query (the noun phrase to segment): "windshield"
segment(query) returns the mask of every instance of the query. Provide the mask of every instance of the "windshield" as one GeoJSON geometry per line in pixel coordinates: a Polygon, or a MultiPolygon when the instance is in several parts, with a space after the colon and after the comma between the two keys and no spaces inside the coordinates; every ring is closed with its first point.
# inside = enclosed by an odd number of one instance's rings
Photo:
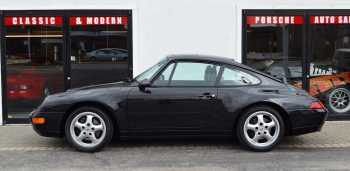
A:
{"type": "Polygon", "coordinates": [[[136,77],[135,78],[134,80],[137,80],[135,81],[139,83],[143,80],[147,78],[149,79],[150,77],[154,75],[155,72],[167,62],[167,58],[163,58],[162,60],[155,65],[150,68],[142,73],[136,77]]]}

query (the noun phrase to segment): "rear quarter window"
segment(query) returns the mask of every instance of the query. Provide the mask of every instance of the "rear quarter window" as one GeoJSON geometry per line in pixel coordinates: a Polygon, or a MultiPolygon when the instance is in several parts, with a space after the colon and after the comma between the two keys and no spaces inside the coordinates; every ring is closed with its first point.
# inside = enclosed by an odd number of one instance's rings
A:
{"type": "Polygon", "coordinates": [[[224,71],[219,83],[220,86],[236,86],[253,85],[259,84],[261,83],[260,79],[249,73],[232,67],[226,67],[224,70],[224,71]]]}

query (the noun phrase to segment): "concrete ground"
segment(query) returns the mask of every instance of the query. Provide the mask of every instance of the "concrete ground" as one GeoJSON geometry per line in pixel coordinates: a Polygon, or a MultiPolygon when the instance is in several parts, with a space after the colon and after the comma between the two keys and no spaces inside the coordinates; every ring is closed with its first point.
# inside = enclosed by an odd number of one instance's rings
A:
{"type": "MultiPolygon", "coordinates": [[[[34,132],[31,125],[7,125],[3,126],[0,126],[0,151],[6,151],[23,150],[27,151],[42,150],[75,150],[68,143],[66,139],[60,139],[43,137],[34,132]]],[[[349,132],[350,128],[350,121],[327,121],[324,126],[321,132],[312,133],[298,136],[284,137],[281,143],[276,148],[327,148],[346,147],[350,147],[350,136],[349,132]]],[[[210,148],[235,149],[244,148],[237,139],[154,139],[150,140],[114,140],[103,150],[134,149],[159,149],[170,148],[174,149],[178,148],[189,149],[203,149],[210,148]]]]}

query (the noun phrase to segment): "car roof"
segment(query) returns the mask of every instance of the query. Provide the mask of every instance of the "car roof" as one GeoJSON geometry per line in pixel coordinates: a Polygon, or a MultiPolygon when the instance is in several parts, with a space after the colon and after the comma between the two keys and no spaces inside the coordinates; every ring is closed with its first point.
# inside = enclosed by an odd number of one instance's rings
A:
{"type": "Polygon", "coordinates": [[[168,55],[167,58],[169,61],[176,60],[187,60],[191,59],[198,60],[204,60],[208,61],[224,63],[236,66],[252,71],[260,74],[270,78],[278,81],[281,82],[279,79],[267,74],[262,72],[243,64],[235,62],[235,60],[231,58],[219,56],[206,55],[194,54],[170,54],[172,55],[168,55]]]}
{"type": "Polygon", "coordinates": [[[187,60],[191,59],[198,60],[204,60],[208,61],[224,63],[233,65],[241,67],[247,69],[251,70],[254,69],[250,67],[237,62],[232,58],[225,57],[219,56],[208,55],[196,54],[170,54],[172,55],[168,55],[167,57],[169,61],[172,60],[187,60]]]}
{"type": "Polygon", "coordinates": [[[170,60],[176,60],[187,59],[204,60],[212,61],[234,63],[232,62],[236,63],[234,59],[226,57],[218,56],[207,55],[193,54],[172,54],[167,56],[167,58],[170,60]]]}

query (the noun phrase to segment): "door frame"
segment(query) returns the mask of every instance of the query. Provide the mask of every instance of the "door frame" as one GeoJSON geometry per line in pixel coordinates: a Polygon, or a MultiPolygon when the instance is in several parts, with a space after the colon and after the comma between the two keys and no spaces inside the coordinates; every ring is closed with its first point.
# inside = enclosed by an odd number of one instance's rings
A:
{"type": "Polygon", "coordinates": [[[4,57],[6,53],[4,52],[5,46],[5,42],[4,44],[2,40],[5,40],[5,32],[3,31],[5,27],[4,26],[4,22],[1,21],[4,21],[3,11],[0,11],[0,56],[1,62],[0,60],[1,66],[1,103],[2,101],[1,110],[2,114],[0,117],[0,125],[5,125],[6,123],[6,118],[8,117],[7,113],[7,109],[5,113],[4,105],[5,106],[7,106],[7,86],[3,86],[7,84],[6,75],[6,64],[5,66],[6,60],[2,58],[4,57]]]}
{"type": "MultiPolygon", "coordinates": [[[[2,104],[3,108],[2,109],[4,126],[6,124],[25,124],[30,122],[28,118],[8,118],[8,112],[7,107],[8,103],[7,98],[7,75],[6,70],[7,72],[6,65],[6,29],[4,17],[9,16],[62,16],[62,19],[64,19],[64,11],[58,11],[54,10],[52,11],[48,11],[40,10],[42,11],[34,10],[23,10],[19,11],[15,10],[11,11],[3,11],[1,17],[2,20],[1,25],[2,29],[1,30],[1,62],[2,67],[1,71],[2,83],[2,104]]],[[[64,23],[62,23],[62,36],[63,44],[65,41],[65,32],[64,23]]],[[[61,53],[65,54],[65,49],[63,48],[61,53]]],[[[64,63],[65,59],[63,56],[63,61],[64,63]]],[[[28,111],[28,117],[29,115],[30,111],[29,113],[28,111]]]]}

